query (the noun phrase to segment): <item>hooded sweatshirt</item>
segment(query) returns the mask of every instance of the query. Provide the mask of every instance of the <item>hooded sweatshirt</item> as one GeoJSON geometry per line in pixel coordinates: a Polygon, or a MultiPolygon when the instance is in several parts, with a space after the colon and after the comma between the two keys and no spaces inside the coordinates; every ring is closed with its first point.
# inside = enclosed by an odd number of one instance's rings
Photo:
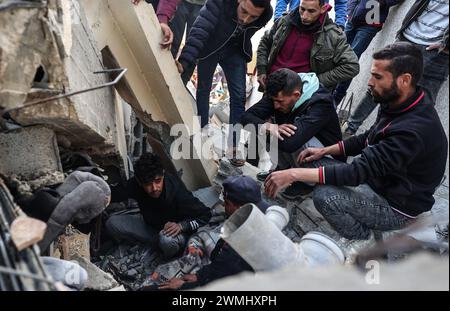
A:
{"type": "Polygon", "coordinates": [[[246,111],[242,117],[241,122],[244,126],[248,124],[261,125],[265,123],[267,119],[274,117],[276,124],[294,124],[297,128],[294,135],[278,142],[279,149],[284,152],[291,153],[296,151],[312,138],[315,137],[325,146],[329,146],[339,142],[342,136],[337,114],[333,104],[333,99],[329,90],[319,83],[315,73],[309,73],[305,74],[300,74],[303,84],[302,95],[295,105],[290,113],[286,114],[279,111],[275,110],[272,99],[266,96],[259,102],[246,111]]]}

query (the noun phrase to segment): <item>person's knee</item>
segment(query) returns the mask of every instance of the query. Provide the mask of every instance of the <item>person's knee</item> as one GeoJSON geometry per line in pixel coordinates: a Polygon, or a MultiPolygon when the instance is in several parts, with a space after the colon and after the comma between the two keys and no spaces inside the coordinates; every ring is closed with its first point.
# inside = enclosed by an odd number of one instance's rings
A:
{"type": "Polygon", "coordinates": [[[120,215],[115,215],[117,216],[112,216],[106,221],[105,226],[107,230],[107,232],[114,236],[115,235],[121,232],[120,227],[121,229],[121,219],[120,215]]]}
{"type": "Polygon", "coordinates": [[[322,214],[330,209],[331,205],[330,204],[330,198],[331,198],[336,194],[335,187],[331,186],[323,185],[317,185],[314,189],[313,196],[312,196],[314,204],[314,205],[318,211],[322,214]]]}
{"type": "Polygon", "coordinates": [[[184,237],[180,234],[174,237],[167,236],[163,231],[160,231],[159,236],[159,247],[161,250],[165,258],[167,259],[172,257],[179,253],[184,245],[184,237]]]}

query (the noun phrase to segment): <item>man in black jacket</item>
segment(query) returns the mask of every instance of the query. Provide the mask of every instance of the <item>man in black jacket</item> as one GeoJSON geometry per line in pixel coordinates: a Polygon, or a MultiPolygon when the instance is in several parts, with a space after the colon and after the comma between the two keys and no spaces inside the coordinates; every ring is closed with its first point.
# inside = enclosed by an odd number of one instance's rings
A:
{"type": "Polygon", "coordinates": [[[141,214],[125,214],[111,216],[106,223],[106,227],[111,235],[118,241],[139,242],[147,244],[158,245],[167,259],[172,257],[183,249],[188,236],[202,226],[207,224],[211,216],[210,210],[189,192],[179,178],[164,171],[160,158],[152,154],[148,153],[142,155],[134,167],[135,177],[129,180],[125,187],[112,187],[112,202],[121,202],[130,198],[137,201],[141,214]]]}
{"type": "Polygon", "coordinates": [[[205,127],[209,122],[209,101],[212,84],[213,75],[218,64],[221,66],[225,75],[230,95],[230,124],[234,125],[239,123],[241,116],[245,109],[246,95],[246,78],[247,68],[246,63],[252,60],[252,50],[251,37],[271,19],[273,11],[270,5],[270,0],[208,0],[200,11],[199,15],[193,25],[177,63],[180,73],[193,64],[197,62],[198,80],[197,92],[196,96],[198,113],[201,118],[201,128],[205,127]]]}
{"type": "Polygon", "coordinates": [[[367,240],[373,237],[371,230],[383,231],[399,229],[422,213],[430,210],[434,203],[433,195],[442,180],[446,165],[448,144],[446,136],[438,115],[422,88],[416,86],[423,73],[421,50],[412,44],[403,42],[390,45],[373,55],[371,78],[368,83],[374,97],[381,107],[376,123],[367,132],[326,148],[310,148],[300,154],[298,162],[309,162],[317,160],[326,155],[361,156],[354,159],[351,164],[332,165],[313,169],[297,169],[275,172],[265,181],[266,192],[273,196],[282,188],[295,181],[311,182],[323,185],[315,188],[313,200],[316,207],[333,227],[345,238],[350,239],[367,240]]]}
{"type": "MultiPolygon", "coordinates": [[[[210,257],[211,263],[203,267],[195,274],[189,274],[185,275],[181,278],[174,278],[160,285],[159,289],[189,289],[207,284],[218,279],[233,275],[246,271],[254,271],[250,265],[231,247],[224,240],[220,239],[217,243],[210,257]]],[[[250,177],[241,175],[228,177],[223,184],[223,190],[225,210],[227,217],[229,217],[242,206],[249,203],[254,203],[264,214],[270,205],[262,199],[260,185],[250,177]]]]}
{"type": "MultiPolygon", "coordinates": [[[[286,169],[299,166],[296,160],[299,153],[308,147],[321,147],[333,145],[342,140],[342,136],[337,115],[333,105],[332,93],[320,83],[315,73],[302,73],[298,74],[288,68],[283,68],[272,73],[267,80],[266,91],[262,100],[246,111],[240,121],[244,125],[252,124],[259,129],[255,132],[264,135],[268,133],[278,138],[278,162],[277,169],[286,169]],[[273,117],[273,123],[266,121],[273,117]]],[[[283,196],[290,199],[295,199],[300,195],[312,190],[313,188],[301,183],[296,183],[283,192],[283,196]]],[[[326,157],[322,162],[328,161],[326,157]]]]}

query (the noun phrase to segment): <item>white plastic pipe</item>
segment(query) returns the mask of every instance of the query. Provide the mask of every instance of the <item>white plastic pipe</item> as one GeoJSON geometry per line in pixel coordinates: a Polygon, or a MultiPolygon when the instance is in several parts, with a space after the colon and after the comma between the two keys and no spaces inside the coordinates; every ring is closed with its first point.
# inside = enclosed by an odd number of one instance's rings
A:
{"type": "Polygon", "coordinates": [[[296,262],[310,267],[337,264],[342,264],[344,261],[344,255],[341,249],[329,238],[321,233],[311,232],[304,236],[299,244],[294,243],[281,232],[282,228],[287,224],[289,218],[286,211],[280,207],[269,208],[267,217],[253,204],[248,204],[243,206],[237,211],[225,222],[220,236],[256,271],[264,271],[278,269],[289,263],[296,262]]]}

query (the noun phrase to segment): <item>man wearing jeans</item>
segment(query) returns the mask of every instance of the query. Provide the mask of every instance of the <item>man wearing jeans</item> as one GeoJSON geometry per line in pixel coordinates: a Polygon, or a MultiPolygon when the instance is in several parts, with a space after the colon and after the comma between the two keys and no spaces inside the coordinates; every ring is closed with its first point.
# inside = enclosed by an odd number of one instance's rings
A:
{"type": "MultiPolygon", "coordinates": [[[[393,6],[398,4],[404,0],[349,0],[347,4],[347,12],[348,20],[345,27],[345,32],[348,42],[359,59],[368,47],[376,35],[382,28],[388,16],[389,10],[393,6]],[[372,14],[376,9],[379,14],[379,19],[375,20],[372,14]]],[[[350,80],[340,83],[337,87],[334,93],[334,102],[336,107],[337,107],[346,94],[347,90],[351,84],[352,78],[350,80]]]]}
{"type": "Polygon", "coordinates": [[[430,210],[434,203],[433,194],[443,178],[446,165],[448,144],[446,135],[433,104],[417,84],[423,72],[421,50],[413,44],[401,42],[391,45],[374,54],[370,78],[368,85],[374,97],[381,105],[379,116],[373,127],[363,134],[348,139],[335,145],[323,148],[309,148],[302,152],[298,159],[300,163],[317,161],[327,155],[361,156],[355,158],[351,164],[341,164],[323,166],[319,163],[316,168],[300,168],[274,172],[268,178],[265,183],[265,191],[273,197],[283,188],[296,181],[316,183],[313,198],[315,206],[337,232],[347,239],[356,240],[373,240],[373,230],[384,231],[399,229],[422,213],[430,210]]]}
{"type": "Polygon", "coordinates": [[[270,5],[270,0],[207,0],[193,25],[177,63],[180,74],[198,61],[197,67],[198,75],[198,85],[196,97],[198,114],[201,118],[201,128],[205,127],[209,122],[209,101],[213,76],[218,64],[222,67],[225,74],[230,95],[230,124],[236,125],[245,109],[246,93],[246,82],[247,64],[252,58],[251,37],[271,19],[273,11],[270,5]]]}
{"type": "Polygon", "coordinates": [[[158,156],[148,153],[142,155],[134,166],[135,177],[129,180],[124,187],[112,187],[112,202],[120,202],[131,198],[137,201],[141,214],[124,214],[111,216],[106,223],[106,227],[114,239],[118,241],[139,242],[159,247],[167,260],[183,249],[188,236],[194,232],[200,227],[206,225],[211,217],[210,210],[189,192],[179,178],[164,171],[161,160],[158,156]]]}
{"type": "MultiPolygon", "coordinates": [[[[423,88],[427,97],[429,102],[434,105],[441,86],[447,80],[449,72],[449,0],[417,0],[407,14],[400,29],[397,34],[397,40],[409,42],[420,48],[423,54],[423,62],[424,72],[422,78],[419,83],[423,88]]],[[[347,127],[345,131],[347,135],[354,135],[363,122],[375,108],[377,104],[371,95],[369,90],[351,115],[349,119],[347,127]]]]}

